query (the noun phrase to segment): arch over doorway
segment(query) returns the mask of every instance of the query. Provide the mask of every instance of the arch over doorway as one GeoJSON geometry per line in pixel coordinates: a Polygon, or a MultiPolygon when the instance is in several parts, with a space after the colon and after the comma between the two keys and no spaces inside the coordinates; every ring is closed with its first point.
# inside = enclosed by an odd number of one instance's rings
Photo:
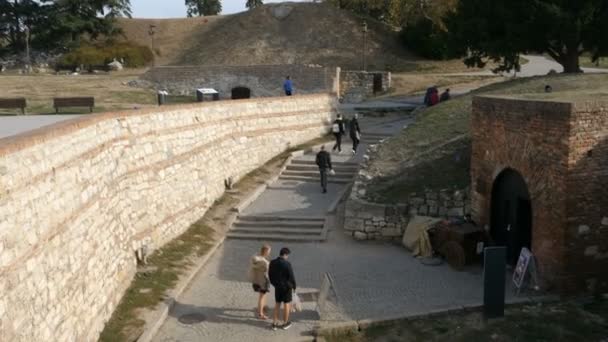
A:
{"type": "Polygon", "coordinates": [[[521,250],[524,246],[531,250],[532,238],[532,206],[528,187],[524,179],[520,173],[513,169],[508,168],[501,172],[496,178],[492,187],[491,210],[491,234],[494,241],[498,246],[507,246],[507,263],[512,265],[516,264],[521,250]]]}
{"type": "Polygon", "coordinates": [[[231,98],[234,99],[246,99],[251,98],[251,92],[250,88],[240,86],[238,87],[234,87],[231,91],[231,98]]]}

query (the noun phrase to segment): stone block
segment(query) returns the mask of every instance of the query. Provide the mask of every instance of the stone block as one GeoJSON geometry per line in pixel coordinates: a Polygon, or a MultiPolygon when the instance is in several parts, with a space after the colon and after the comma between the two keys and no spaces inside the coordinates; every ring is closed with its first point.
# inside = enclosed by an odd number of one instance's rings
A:
{"type": "Polygon", "coordinates": [[[579,235],[583,235],[589,233],[590,229],[590,227],[586,225],[580,225],[578,228],[578,233],[579,235]]]}
{"type": "Polygon", "coordinates": [[[364,227],[364,231],[367,233],[373,233],[378,231],[378,227],[373,225],[367,225],[364,227]]]}
{"type": "Polygon", "coordinates": [[[412,206],[409,210],[409,214],[410,216],[414,216],[418,215],[418,211],[417,207],[412,206]]]}
{"type": "Polygon", "coordinates": [[[400,237],[402,234],[401,230],[397,228],[385,228],[381,230],[381,235],[384,237],[400,237]]]}
{"type": "Polygon", "coordinates": [[[363,232],[362,232],[357,231],[353,233],[353,236],[355,240],[362,241],[367,240],[368,238],[367,234],[363,232]]]}
{"type": "Polygon", "coordinates": [[[603,217],[602,222],[601,220],[601,225],[604,226],[608,226],[608,217],[603,217]]]}
{"type": "Polygon", "coordinates": [[[460,207],[461,208],[450,208],[447,213],[447,216],[452,217],[460,217],[464,216],[464,208],[460,207]]]}
{"type": "Polygon", "coordinates": [[[454,200],[456,201],[460,201],[464,200],[464,192],[462,191],[455,191],[453,197],[454,200]]]}
{"type": "Polygon", "coordinates": [[[426,202],[427,205],[432,206],[436,206],[438,205],[438,201],[433,199],[427,199],[426,202]]]}
{"type": "Polygon", "coordinates": [[[437,192],[427,192],[425,195],[427,201],[432,200],[436,200],[438,199],[438,195],[437,192]]]}
{"type": "Polygon", "coordinates": [[[430,216],[437,216],[438,214],[438,206],[436,205],[429,205],[428,214],[430,216]]]}
{"type": "Polygon", "coordinates": [[[585,249],[584,254],[586,256],[594,256],[598,254],[599,252],[599,247],[596,245],[592,246],[590,246],[585,249]]]}
{"type": "Polygon", "coordinates": [[[428,215],[428,213],[429,207],[426,205],[422,205],[418,207],[418,215],[424,216],[428,215]]]}
{"type": "Polygon", "coordinates": [[[425,203],[425,199],[423,198],[418,197],[414,197],[409,199],[409,204],[412,206],[419,206],[425,203]]]}
{"type": "Polygon", "coordinates": [[[387,206],[385,209],[385,216],[388,217],[392,216],[396,214],[396,208],[392,206],[387,206]]]}
{"type": "Polygon", "coordinates": [[[361,219],[357,219],[347,218],[345,221],[344,225],[344,229],[348,231],[362,231],[364,228],[364,221],[361,219]]]}
{"type": "Polygon", "coordinates": [[[447,215],[448,211],[449,210],[445,207],[441,206],[440,208],[439,206],[438,212],[438,216],[442,217],[447,215]]]}

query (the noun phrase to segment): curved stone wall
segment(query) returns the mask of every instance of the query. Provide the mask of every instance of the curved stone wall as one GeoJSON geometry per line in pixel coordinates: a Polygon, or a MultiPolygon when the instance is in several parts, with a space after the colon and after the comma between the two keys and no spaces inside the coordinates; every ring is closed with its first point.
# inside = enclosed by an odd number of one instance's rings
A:
{"type": "Polygon", "coordinates": [[[21,136],[0,140],[0,337],[4,341],[95,341],[130,282],[136,270],[135,250],[144,244],[154,249],[180,234],[199,218],[224,191],[224,180],[229,177],[237,180],[288,148],[325,134],[335,110],[335,98],[329,95],[311,95],[286,98],[272,98],[176,106],[125,113],[106,113],[79,118],[21,136]]]}

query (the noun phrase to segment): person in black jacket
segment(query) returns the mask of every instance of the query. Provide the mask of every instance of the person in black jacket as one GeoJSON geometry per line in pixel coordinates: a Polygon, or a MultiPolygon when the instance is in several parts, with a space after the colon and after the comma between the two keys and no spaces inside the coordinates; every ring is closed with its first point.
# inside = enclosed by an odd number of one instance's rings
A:
{"type": "Polygon", "coordinates": [[[268,274],[270,282],[275,287],[275,298],[276,304],[274,310],[274,318],[272,326],[272,330],[277,330],[279,327],[278,323],[279,319],[279,314],[281,303],[283,303],[284,317],[284,323],[281,327],[281,329],[286,330],[291,327],[291,323],[289,320],[293,292],[296,290],[296,282],[291,264],[287,260],[291,251],[287,248],[282,248],[280,251],[280,256],[270,262],[268,274]]]}
{"type": "Polygon", "coordinates": [[[335,136],[336,142],[333,148],[333,151],[338,150],[338,152],[341,152],[341,143],[342,137],[345,133],[345,127],[343,118],[341,114],[340,115],[339,113],[337,118],[333,123],[332,128],[332,132],[335,136]]]}
{"type": "Polygon", "coordinates": [[[332,169],[331,156],[325,149],[325,146],[321,146],[321,151],[317,154],[316,159],[316,163],[319,168],[320,176],[322,191],[323,193],[327,193],[327,180],[328,174],[327,176],[328,171],[332,169]]]}
{"type": "Polygon", "coordinates": [[[352,151],[354,156],[356,154],[358,146],[360,142],[361,132],[358,120],[358,116],[356,113],[351,121],[349,129],[350,137],[353,143],[352,151]]]}

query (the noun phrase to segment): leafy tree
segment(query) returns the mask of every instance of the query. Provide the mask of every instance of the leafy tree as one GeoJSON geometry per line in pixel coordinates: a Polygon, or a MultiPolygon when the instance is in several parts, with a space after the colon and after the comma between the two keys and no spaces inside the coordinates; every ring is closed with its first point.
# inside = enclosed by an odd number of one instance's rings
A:
{"type": "Polygon", "coordinates": [[[263,5],[263,0],[247,0],[246,5],[247,8],[250,9],[250,10],[260,6],[263,5]]]}
{"type": "Polygon", "coordinates": [[[502,63],[498,70],[519,69],[519,55],[523,53],[546,53],[563,66],[566,73],[580,72],[579,58],[582,53],[590,53],[595,61],[608,52],[608,1],[598,0],[460,0],[457,10],[447,19],[450,33],[459,48],[459,55],[464,56],[466,65],[482,67],[489,60],[502,63]]]}
{"type": "Polygon", "coordinates": [[[185,0],[185,3],[188,9],[187,12],[188,17],[198,16],[202,16],[217,15],[222,11],[222,5],[220,0],[185,0]]]}

